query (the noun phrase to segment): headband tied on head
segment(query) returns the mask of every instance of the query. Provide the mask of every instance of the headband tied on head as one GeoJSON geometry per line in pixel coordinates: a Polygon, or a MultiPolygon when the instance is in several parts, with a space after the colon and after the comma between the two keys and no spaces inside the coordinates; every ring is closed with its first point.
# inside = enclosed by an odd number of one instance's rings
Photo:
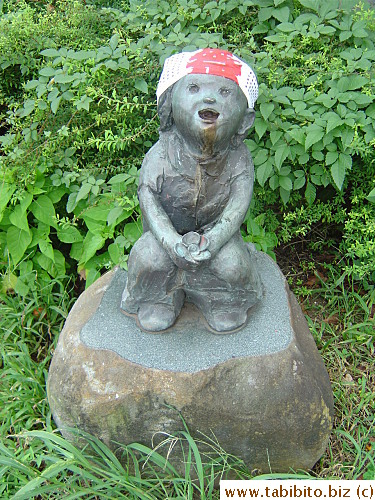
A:
{"type": "Polygon", "coordinates": [[[244,62],[234,55],[227,51],[220,49],[211,49],[207,48],[191,52],[184,52],[173,55],[166,59],[164,63],[163,70],[160,77],[156,93],[158,102],[160,97],[166,90],[183,77],[192,74],[206,74],[225,77],[237,83],[243,92],[247,99],[249,108],[254,108],[255,103],[258,96],[258,85],[256,77],[252,69],[244,62]]]}

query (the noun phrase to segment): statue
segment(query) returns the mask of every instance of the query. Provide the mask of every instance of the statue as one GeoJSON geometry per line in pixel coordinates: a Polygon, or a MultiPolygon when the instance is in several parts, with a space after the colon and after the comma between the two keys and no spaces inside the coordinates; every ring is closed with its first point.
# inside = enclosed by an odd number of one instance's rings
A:
{"type": "Polygon", "coordinates": [[[157,91],[160,126],[160,139],[146,155],[140,173],[138,194],[143,218],[143,234],[132,249],[128,263],[128,277],[120,308],[127,314],[136,314],[141,328],[151,332],[164,331],[175,323],[185,300],[194,303],[202,313],[210,328],[216,333],[229,333],[246,325],[248,311],[262,296],[262,286],[251,255],[255,252],[242,240],[240,229],[251,200],[254,178],[254,170],[251,156],[243,141],[254,121],[254,105],[258,95],[257,79],[250,67],[231,53],[220,49],[205,49],[173,55],[166,59],[157,91]]]}

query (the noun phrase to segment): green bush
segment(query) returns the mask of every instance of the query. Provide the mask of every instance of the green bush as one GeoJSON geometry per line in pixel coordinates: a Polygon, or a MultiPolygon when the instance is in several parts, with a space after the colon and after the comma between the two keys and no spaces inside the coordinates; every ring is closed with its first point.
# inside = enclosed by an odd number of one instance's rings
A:
{"type": "Polygon", "coordinates": [[[106,268],[119,264],[126,267],[127,254],[142,229],[136,195],[137,171],[147,150],[157,139],[157,118],[154,94],[163,59],[176,51],[221,46],[235,52],[254,67],[261,85],[254,131],[246,142],[254,158],[257,183],[253,211],[244,224],[244,237],[271,254],[278,240],[270,233],[278,226],[279,240],[286,240],[310,230],[316,224],[334,224],[342,239],[341,249],[355,275],[373,283],[373,236],[370,221],[374,221],[374,211],[370,201],[375,174],[374,15],[361,4],[355,8],[355,1],[289,0],[150,1],[128,2],[73,2],[61,1],[46,9],[42,2],[32,5],[25,2],[10,3],[0,21],[0,176],[0,250],[4,289],[11,287],[23,295],[32,287],[36,272],[41,280],[78,272],[90,283],[106,268]],[[370,182],[355,199],[355,181],[364,164],[370,182]]]}

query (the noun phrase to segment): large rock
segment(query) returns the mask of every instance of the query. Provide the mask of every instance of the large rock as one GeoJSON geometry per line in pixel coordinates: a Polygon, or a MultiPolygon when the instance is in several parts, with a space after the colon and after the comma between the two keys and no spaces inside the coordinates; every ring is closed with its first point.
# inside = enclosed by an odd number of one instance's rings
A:
{"type": "Polygon", "coordinates": [[[172,434],[183,427],[178,411],[182,414],[193,436],[214,436],[226,451],[242,458],[249,467],[264,472],[311,468],[324,452],[330,434],[333,409],[332,393],[327,373],[299,305],[276,264],[266,254],[256,253],[256,260],[264,288],[264,298],[250,311],[248,325],[237,333],[216,335],[208,331],[202,316],[192,305],[186,303],[176,324],[167,333],[151,334],[139,329],[134,318],[124,315],[120,309],[121,296],[126,280],[126,273],[119,268],[107,273],[82,294],[69,314],[52,361],[48,381],[48,397],[56,423],[62,429],[75,426],[97,436],[114,449],[120,443],[140,442],[149,446],[154,433],[161,432],[172,434]]]}

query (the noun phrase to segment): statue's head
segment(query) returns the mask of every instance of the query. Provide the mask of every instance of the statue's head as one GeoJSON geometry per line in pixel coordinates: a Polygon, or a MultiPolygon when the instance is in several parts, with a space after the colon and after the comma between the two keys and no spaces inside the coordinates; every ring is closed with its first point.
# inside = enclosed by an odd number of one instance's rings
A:
{"type": "Polygon", "coordinates": [[[172,56],[166,60],[157,90],[158,102],[158,109],[162,132],[169,130],[174,126],[193,150],[199,149],[209,155],[226,148],[231,145],[236,148],[245,137],[254,120],[254,106],[258,93],[258,85],[255,75],[249,66],[232,54],[220,49],[204,49],[191,53],[183,53],[172,56]]]}

